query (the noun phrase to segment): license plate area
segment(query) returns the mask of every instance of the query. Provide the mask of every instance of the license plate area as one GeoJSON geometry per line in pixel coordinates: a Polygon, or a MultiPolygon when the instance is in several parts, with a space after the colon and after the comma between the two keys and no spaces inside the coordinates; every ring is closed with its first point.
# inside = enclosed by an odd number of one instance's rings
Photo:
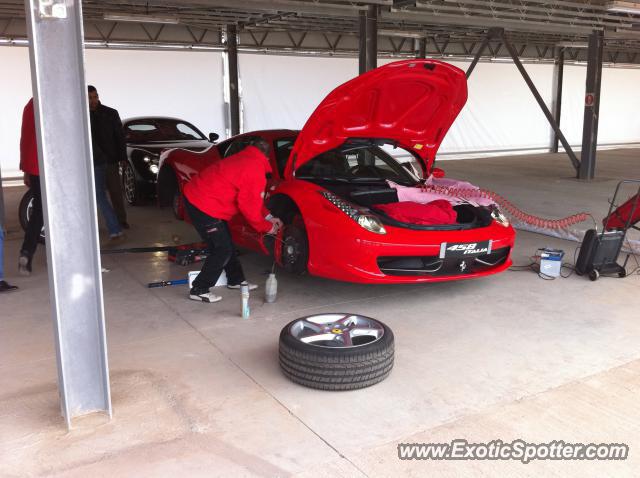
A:
{"type": "Polygon", "coordinates": [[[492,240],[484,241],[470,243],[449,243],[445,242],[441,243],[439,258],[443,259],[448,258],[457,258],[474,257],[491,254],[492,248],[492,240]]]}

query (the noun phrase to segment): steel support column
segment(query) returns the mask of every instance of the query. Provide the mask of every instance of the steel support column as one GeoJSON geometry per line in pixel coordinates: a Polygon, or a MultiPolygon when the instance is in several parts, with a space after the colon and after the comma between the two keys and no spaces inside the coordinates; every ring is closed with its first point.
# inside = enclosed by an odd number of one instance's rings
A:
{"type": "Polygon", "coordinates": [[[367,71],[377,68],[377,40],[378,30],[377,26],[378,12],[378,5],[369,5],[367,10],[366,27],[366,48],[367,52],[366,59],[366,67],[367,71]]]}
{"type": "Polygon", "coordinates": [[[367,66],[366,62],[367,54],[367,17],[365,11],[360,11],[359,14],[359,74],[362,74],[367,71],[367,66]]]}
{"type": "Polygon", "coordinates": [[[581,158],[581,164],[578,173],[578,179],[589,180],[594,178],[595,174],[597,139],[599,116],[600,95],[602,72],[603,40],[603,31],[594,31],[589,37],[587,74],[586,79],[585,106],[584,112],[583,131],[581,158]]]}
{"type": "Polygon", "coordinates": [[[509,52],[516,66],[520,72],[534,97],[538,103],[543,113],[551,126],[558,137],[571,161],[573,166],[577,171],[580,167],[580,163],[565,137],[557,124],[544,101],[520,60],[517,52],[513,46],[503,33],[501,38],[505,46],[509,52]]]}
{"type": "MultiPolygon", "coordinates": [[[[561,119],[562,94],[563,84],[563,78],[564,60],[565,52],[564,48],[560,48],[555,63],[554,68],[553,91],[553,95],[554,101],[553,105],[554,113],[554,118],[558,127],[560,127],[561,119]]],[[[558,150],[559,139],[557,133],[553,131],[552,141],[550,151],[557,154],[558,150]]]]}
{"type": "Polygon", "coordinates": [[[426,58],[426,50],[427,42],[426,38],[422,38],[416,41],[418,41],[418,53],[417,58],[424,59],[426,58]]]}
{"type": "Polygon", "coordinates": [[[229,77],[229,107],[231,136],[236,135],[240,133],[240,108],[239,87],[238,64],[237,26],[233,24],[229,24],[226,30],[228,71],[229,77]]]}
{"type": "Polygon", "coordinates": [[[41,183],[45,218],[50,300],[54,322],[61,408],[69,428],[73,417],[101,410],[111,415],[111,406],[106,346],[98,230],[86,83],[84,75],[83,32],[81,2],[60,0],[25,0],[30,43],[30,54],[41,183]]]}

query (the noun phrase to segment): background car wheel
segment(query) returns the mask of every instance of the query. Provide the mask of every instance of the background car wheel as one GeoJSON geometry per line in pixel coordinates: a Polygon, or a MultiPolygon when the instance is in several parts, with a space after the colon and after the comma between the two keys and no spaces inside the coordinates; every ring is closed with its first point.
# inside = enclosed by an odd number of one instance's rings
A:
{"type": "MultiPolygon", "coordinates": [[[[27,190],[23,196],[20,202],[19,207],[19,221],[21,226],[24,231],[26,231],[32,213],[33,207],[33,196],[31,190],[27,190]]],[[[39,238],[40,243],[45,243],[45,236],[44,225],[39,238]]]]}
{"type": "Polygon", "coordinates": [[[183,200],[182,195],[179,190],[176,190],[173,197],[172,204],[172,209],[175,217],[180,220],[184,220],[185,211],[184,210],[184,204],[183,200]]]}
{"type": "Polygon", "coordinates": [[[283,232],[283,238],[281,258],[283,266],[289,273],[302,274],[307,270],[308,257],[309,253],[308,246],[308,239],[301,216],[297,215],[293,218],[293,223],[285,225],[283,232]]]}
{"type": "Polygon", "coordinates": [[[131,164],[127,163],[123,169],[123,188],[126,201],[132,206],[136,205],[139,201],[139,193],[136,178],[135,172],[131,164]]]}
{"type": "Polygon", "coordinates": [[[365,316],[349,314],[321,314],[294,320],[282,329],[280,336],[279,351],[280,364],[284,375],[295,382],[308,387],[326,390],[354,390],[370,386],[383,380],[390,374],[394,361],[394,337],[391,329],[381,322],[365,316]]]}

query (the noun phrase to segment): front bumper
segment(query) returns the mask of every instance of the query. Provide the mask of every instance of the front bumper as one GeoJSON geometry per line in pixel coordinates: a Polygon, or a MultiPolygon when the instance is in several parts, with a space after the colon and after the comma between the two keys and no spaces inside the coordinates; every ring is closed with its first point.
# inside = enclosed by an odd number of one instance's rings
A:
{"type": "Polygon", "coordinates": [[[515,231],[510,227],[504,227],[493,222],[489,227],[457,231],[413,231],[391,227],[386,235],[377,235],[352,229],[361,236],[347,240],[343,234],[339,239],[333,234],[318,234],[310,244],[309,272],[314,275],[342,281],[364,283],[411,283],[434,282],[477,278],[501,272],[512,264],[511,255],[515,239],[515,231]],[[442,243],[473,243],[491,240],[492,245],[490,253],[461,258],[440,257],[442,243]]]}

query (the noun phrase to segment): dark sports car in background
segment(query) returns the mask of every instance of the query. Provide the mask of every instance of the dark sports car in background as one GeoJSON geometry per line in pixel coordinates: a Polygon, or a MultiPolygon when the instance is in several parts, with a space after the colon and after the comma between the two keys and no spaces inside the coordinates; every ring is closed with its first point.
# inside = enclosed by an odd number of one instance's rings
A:
{"type": "Polygon", "coordinates": [[[159,157],[161,152],[166,149],[179,148],[194,151],[202,151],[212,146],[219,136],[214,133],[210,133],[208,138],[192,124],[180,119],[167,117],[136,117],[123,120],[123,126],[127,147],[127,162],[122,167],[122,179],[125,198],[130,205],[135,205],[143,198],[155,196],[156,190],[159,157]]]}

